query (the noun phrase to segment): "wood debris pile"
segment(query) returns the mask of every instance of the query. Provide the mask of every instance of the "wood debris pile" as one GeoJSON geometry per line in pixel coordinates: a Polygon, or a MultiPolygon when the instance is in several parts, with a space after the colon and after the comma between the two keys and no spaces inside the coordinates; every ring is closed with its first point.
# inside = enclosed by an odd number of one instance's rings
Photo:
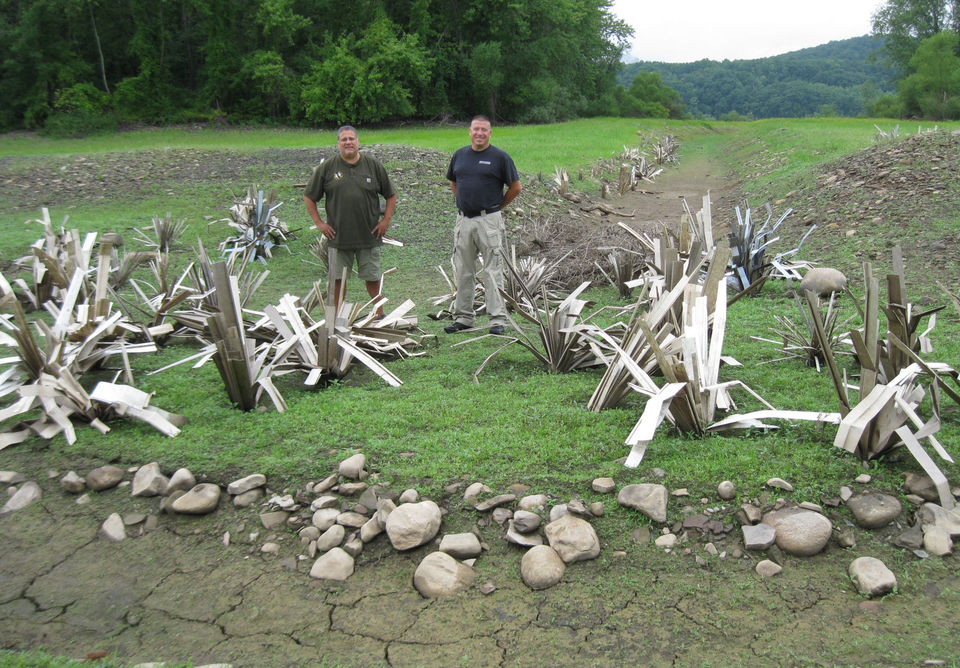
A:
{"type": "Polygon", "coordinates": [[[828,357],[821,346],[826,344],[834,356],[843,355],[853,355],[853,344],[848,332],[850,323],[857,315],[852,315],[843,320],[840,319],[841,311],[834,292],[825,304],[820,300],[819,296],[813,296],[810,301],[799,295],[795,297],[802,319],[801,324],[786,315],[774,314],[777,325],[770,329],[779,337],[779,341],[752,335],[751,339],[779,346],[784,356],[764,363],[776,362],[788,359],[801,359],[807,366],[815,367],[818,373],[828,357]],[[823,331],[823,338],[818,333],[817,318],[823,331]],[[818,312],[815,317],[813,311],[818,312]]]}
{"type": "Polygon", "coordinates": [[[225,222],[239,233],[225,240],[220,245],[221,252],[225,255],[243,254],[265,263],[272,255],[272,249],[279,245],[285,246],[288,239],[294,238],[287,226],[274,213],[283,203],[277,201],[277,194],[273,191],[265,195],[263,190],[250,186],[245,198],[235,203],[230,209],[230,217],[216,222],[225,222]]]}
{"type": "Polygon", "coordinates": [[[104,421],[118,416],[142,419],[169,436],[176,435],[184,420],[149,405],[149,396],[130,386],[99,382],[89,394],[81,383],[84,375],[94,371],[110,371],[109,363],[120,364],[112,369],[114,381],[122,376],[127,383],[133,383],[130,355],[157,351],[154,337],[169,333],[171,326],[163,324],[145,326],[131,320],[115,307],[110,280],[119,267],[114,265],[114,250],[109,238],[97,246],[95,233],[87,234],[81,242],[78,230],[53,232],[47,209],[43,213],[44,237],[34,244],[33,286],[18,278],[12,285],[0,275],[0,340],[14,355],[0,359],[0,397],[15,393],[21,398],[0,411],[0,422],[40,408],[41,417],[15,425],[0,438],[1,447],[21,442],[33,433],[48,439],[62,432],[70,443],[76,439],[73,420],[85,421],[102,432],[109,430],[104,421]],[[22,303],[43,308],[52,320],[50,324],[41,318],[28,323],[22,303]],[[15,295],[14,285],[22,290],[15,295]],[[94,262],[94,248],[99,249],[94,262]]]}
{"type": "MultiPolygon", "coordinates": [[[[202,346],[198,353],[150,373],[157,373],[193,360],[195,369],[211,359],[215,362],[231,401],[242,410],[251,410],[256,407],[265,391],[279,412],[286,410],[287,404],[273,383],[273,378],[295,372],[306,373],[305,385],[314,386],[345,377],[358,361],[393,387],[403,383],[380,360],[417,355],[428,337],[414,334],[416,319],[407,315],[414,305],[410,300],[378,320],[375,312],[387,301],[379,298],[361,306],[341,300],[339,310],[323,300],[320,283],[302,300],[287,293],[275,304],[258,311],[243,306],[253,292],[242,293],[243,279],[229,262],[219,262],[198,273],[214,287],[205,296],[205,302],[191,311],[187,320],[179,312],[171,315],[182,324],[189,322],[202,346]],[[309,313],[317,306],[325,313],[324,319],[316,322],[309,313]],[[367,306],[370,313],[360,315],[367,306]],[[202,328],[196,324],[201,320],[205,323],[202,328]]],[[[262,278],[247,282],[258,285],[262,278]]]]}
{"type": "MultiPolygon", "coordinates": [[[[918,354],[932,352],[929,335],[935,325],[935,315],[943,306],[920,312],[907,300],[903,259],[900,248],[894,248],[893,272],[887,276],[888,303],[885,308],[887,331],[881,338],[879,315],[879,280],[874,276],[870,263],[864,264],[865,292],[863,309],[863,329],[850,331],[859,371],[858,403],[853,404],[849,395],[846,373],[841,372],[829,348],[825,348],[827,363],[839,399],[841,420],[834,444],[864,460],[878,458],[904,445],[941,489],[941,501],[952,507],[952,499],[942,473],[921,445],[925,439],[943,460],[954,462],[934,437],[940,427],[940,396],[943,392],[960,405],[960,393],[946,381],[957,383],[958,373],[946,364],[925,362],[918,354]],[[929,393],[932,416],[925,421],[917,412],[924,398],[929,393]],[[921,321],[929,316],[929,327],[920,332],[921,321]]],[[[824,341],[826,334],[823,325],[812,306],[814,297],[808,295],[818,335],[824,341]]]]}

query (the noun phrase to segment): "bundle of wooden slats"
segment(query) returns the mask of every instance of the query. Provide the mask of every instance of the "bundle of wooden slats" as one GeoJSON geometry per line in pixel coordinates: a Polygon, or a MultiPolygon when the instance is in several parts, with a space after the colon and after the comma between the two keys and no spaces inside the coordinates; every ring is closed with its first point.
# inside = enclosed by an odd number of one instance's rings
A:
{"type": "Polygon", "coordinates": [[[225,255],[234,255],[239,253],[254,259],[264,262],[272,256],[272,249],[279,245],[284,245],[292,236],[286,224],[273,213],[283,204],[277,201],[277,193],[271,192],[265,195],[263,190],[250,186],[244,199],[234,204],[230,209],[230,217],[217,222],[225,222],[239,233],[235,236],[224,240],[220,245],[221,252],[225,255]]]}

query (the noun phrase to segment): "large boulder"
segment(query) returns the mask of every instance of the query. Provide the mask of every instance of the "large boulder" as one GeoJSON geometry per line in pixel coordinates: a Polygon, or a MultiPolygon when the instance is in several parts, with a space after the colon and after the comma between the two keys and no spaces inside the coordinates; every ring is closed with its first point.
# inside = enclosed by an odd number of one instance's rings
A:
{"type": "Polygon", "coordinates": [[[822,514],[813,511],[798,509],[787,509],[768,513],[763,519],[763,523],[770,525],[776,530],[776,545],[785,552],[794,556],[811,556],[820,552],[825,548],[832,534],[832,522],[822,514]]]}
{"type": "Polygon", "coordinates": [[[594,528],[587,521],[572,515],[565,515],[559,519],[548,524],[544,530],[549,544],[559,555],[565,563],[594,559],[600,554],[600,543],[594,528]]]}
{"type": "Polygon", "coordinates": [[[436,503],[430,500],[426,500],[418,503],[410,503],[402,504],[392,511],[387,518],[386,531],[393,547],[398,550],[406,550],[415,548],[428,542],[436,536],[440,528],[441,522],[441,512],[436,503]]]}
{"type": "Polygon", "coordinates": [[[450,555],[443,552],[433,552],[423,559],[417,568],[414,575],[414,586],[421,595],[428,598],[453,595],[468,588],[472,585],[475,575],[473,569],[458,561],[450,555]]]}
{"type": "Polygon", "coordinates": [[[847,279],[845,275],[837,269],[823,267],[811,268],[800,282],[799,290],[813,292],[819,295],[827,296],[834,292],[843,292],[847,284],[847,279]]]}
{"type": "Polygon", "coordinates": [[[521,561],[521,577],[524,583],[530,588],[536,590],[546,589],[560,582],[565,571],[565,563],[558,553],[550,546],[540,545],[531,548],[525,553],[521,561]]]}

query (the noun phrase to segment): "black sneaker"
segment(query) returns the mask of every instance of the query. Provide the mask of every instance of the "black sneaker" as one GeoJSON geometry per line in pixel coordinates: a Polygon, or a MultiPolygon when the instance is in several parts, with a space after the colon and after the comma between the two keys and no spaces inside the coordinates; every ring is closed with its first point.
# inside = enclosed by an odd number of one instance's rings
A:
{"type": "Polygon", "coordinates": [[[504,326],[499,324],[497,325],[490,326],[489,333],[493,335],[503,335],[505,331],[504,326]]]}
{"type": "Polygon", "coordinates": [[[457,333],[472,328],[468,325],[464,324],[460,322],[455,322],[451,324],[444,327],[444,331],[449,334],[457,333]]]}

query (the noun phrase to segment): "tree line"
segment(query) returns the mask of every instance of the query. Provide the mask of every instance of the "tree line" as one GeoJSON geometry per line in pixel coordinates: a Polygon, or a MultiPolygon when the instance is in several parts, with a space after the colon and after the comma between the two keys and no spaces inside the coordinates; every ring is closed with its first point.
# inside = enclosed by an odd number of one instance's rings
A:
{"type": "Polygon", "coordinates": [[[0,0],[0,129],[41,127],[48,124],[109,122],[113,118],[159,122],[217,118],[300,124],[372,123],[405,119],[465,118],[477,113],[512,122],[543,122],[597,114],[619,114],[619,102],[632,103],[629,93],[616,94],[616,77],[631,28],[611,13],[611,0],[352,0],[348,4],[338,0],[0,0]]]}

